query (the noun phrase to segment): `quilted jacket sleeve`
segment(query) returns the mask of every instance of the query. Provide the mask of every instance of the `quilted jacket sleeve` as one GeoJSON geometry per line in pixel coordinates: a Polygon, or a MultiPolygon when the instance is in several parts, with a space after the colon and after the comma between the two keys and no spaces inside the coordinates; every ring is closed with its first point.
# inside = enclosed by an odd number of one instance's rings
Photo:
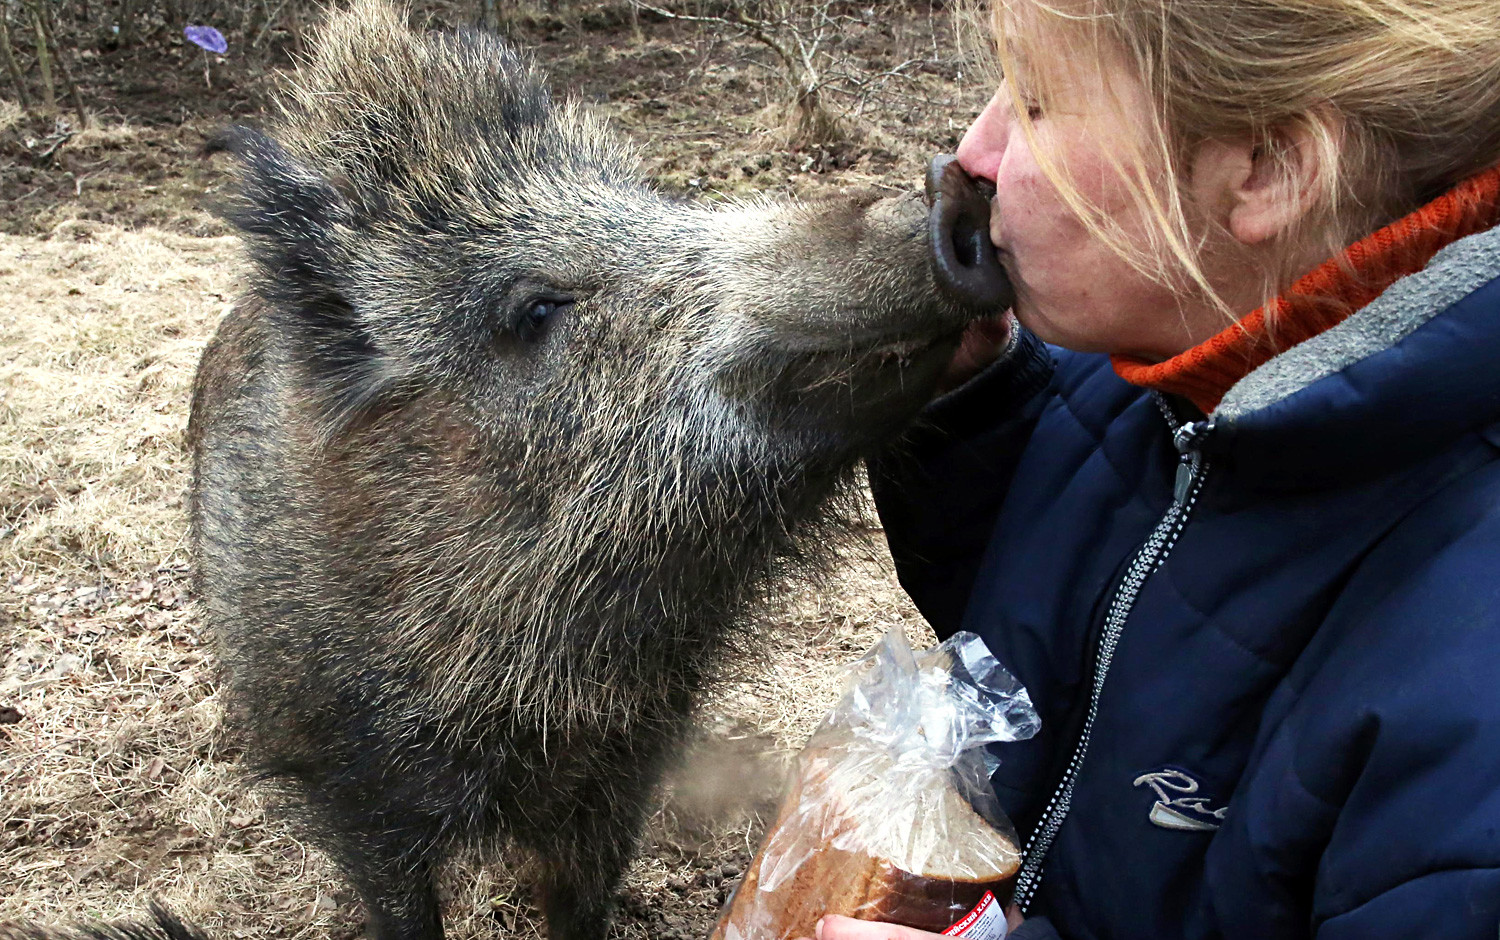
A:
{"type": "Polygon", "coordinates": [[[1322,717],[1309,722],[1299,751],[1298,777],[1315,793],[1340,807],[1318,870],[1313,913],[1317,940],[1383,940],[1419,936],[1436,940],[1491,940],[1500,935],[1500,650],[1500,501],[1500,486],[1460,488],[1438,500],[1416,533],[1397,536],[1408,550],[1382,552],[1394,565],[1382,574],[1396,588],[1378,598],[1347,632],[1330,676],[1347,665],[1348,674],[1324,699],[1322,682],[1307,690],[1322,717]],[[1314,755],[1334,739],[1343,743],[1340,761],[1314,755]],[[1445,542],[1429,556],[1417,542],[1445,542]]]}
{"type": "MultiPolygon", "coordinates": [[[[1417,938],[1490,940],[1496,935],[1500,912],[1500,868],[1465,868],[1431,873],[1393,887],[1355,909],[1325,921],[1314,934],[1316,940],[1373,940],[1417,938]]],[[[1041,917],[1031,918],[1009,934],[1007,940],[1064,940],[1049,919],[1041,917]]]]}
{"type": "Polygon", "coordinates": [[[901,584],[941,638],[956,632],[980,561],[1011,476],[1049,393],[1054,367],[1050,349],[1020,327],[1006,356],[964,385],[932,402],[911,432],[869,462],[870,481],[901,584]]]}
{"type": "Polygon", "coordinates": [[[1500,929],[1500,868],[1463,868],[1433,872],[1419,876],[1387,890],[1354,909],[1325,921],[1316,933],[1317,940],[1373,940],[1416,937],[1491,940],[1500,929]]]}
{"type": "Polygon", "coordinates": [[[1020,926],[1007,935],[1007,940],[1062,940],[1050,920],[1044,918],[1029,918],[1020,926]]]}

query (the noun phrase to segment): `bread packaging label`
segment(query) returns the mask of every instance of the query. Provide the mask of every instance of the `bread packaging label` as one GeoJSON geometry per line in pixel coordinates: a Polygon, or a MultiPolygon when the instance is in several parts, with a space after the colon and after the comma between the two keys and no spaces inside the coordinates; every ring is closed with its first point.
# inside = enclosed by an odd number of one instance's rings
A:
{"type": "Polygon", "coordinates": [[[943,935],[966,938],[968,940],[1003,940],[1007,933],[1007,920],[1001,904],[992,893],[986,892],[984,896],[971,912],[959,921],[943,931],[943,935]]]}

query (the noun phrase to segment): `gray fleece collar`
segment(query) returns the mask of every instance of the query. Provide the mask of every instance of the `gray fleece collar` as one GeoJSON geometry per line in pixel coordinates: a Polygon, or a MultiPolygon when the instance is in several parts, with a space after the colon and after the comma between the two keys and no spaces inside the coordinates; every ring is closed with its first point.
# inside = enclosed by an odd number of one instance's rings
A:
{"type": "Polygon", "coordinates": [[[1281,400],[1365,358],[1389,348],[1469,294],[1500,275],[1500,227],[1464,238],[1442,249],[1423,270],[1397,281],[1375,300],[1330,329],[1272,358],[1232,386],[1214,412],[1216,419],[1232,421],[1281,400]]]}

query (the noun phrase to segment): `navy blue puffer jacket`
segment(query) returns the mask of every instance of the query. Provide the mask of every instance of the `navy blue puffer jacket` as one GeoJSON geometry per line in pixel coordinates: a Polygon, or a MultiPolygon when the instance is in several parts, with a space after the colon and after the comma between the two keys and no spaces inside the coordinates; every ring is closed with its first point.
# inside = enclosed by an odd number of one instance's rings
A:
{"type": "Polygon", "coordinates": [[[1209,420],[1118,379],[1105,358],[1051,349],[1023,334],[1009,357],[930,407],[925,424],[870,467],[872,483],[902,583],[940,635],[974,630],[1028,687],[1044,723],[1037,738],[1005,746],[993,784],[1029,847],[1017,890],[1030,919],[1018,938],[1495,939],[1500,933],[1500,230],[1464,238],[1335,328],[1278,356],[1233,387],[1209,420]]]}

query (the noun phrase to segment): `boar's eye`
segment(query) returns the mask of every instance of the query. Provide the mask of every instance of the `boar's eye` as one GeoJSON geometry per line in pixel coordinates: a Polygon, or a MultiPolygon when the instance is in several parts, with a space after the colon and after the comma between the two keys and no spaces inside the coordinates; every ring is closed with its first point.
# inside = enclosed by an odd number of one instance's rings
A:
{"type": "Polygon", "coordinates": [[[524,341],[533,341],[541,337],[556,314],[574,303],[573,298],[554,296],[537,296],[529,299],[524,303],[515,324],[515,332],[524,341]]]}

